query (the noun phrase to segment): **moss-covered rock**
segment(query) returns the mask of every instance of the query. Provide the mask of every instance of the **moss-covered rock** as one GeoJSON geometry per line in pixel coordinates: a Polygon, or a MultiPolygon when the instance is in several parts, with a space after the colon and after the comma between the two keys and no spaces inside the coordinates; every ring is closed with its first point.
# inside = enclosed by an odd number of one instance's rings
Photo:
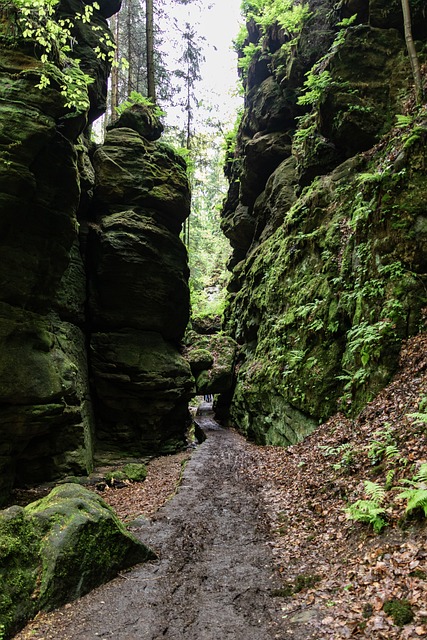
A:
{"type": "Polygon", "coordinates": [[[190,351],[186,357],[190,365],[193,374],[208,369],[212,366],[214,362],[214,358],[210,351],[203,349],[195,349],[190,351]]]}
{"type": "Polygon", "coordinates": [[[119,128],[128,128],[133,130],[147,140],[154,141],[159,139],[163,131],[163,126],[159,118],[155,115],[154,110],[150,105],[138,104],[133,104],[124,110],[116,121],[107,127],[108,130],[119,128]]]}
{"type": "Polygon", "coordinates": [[[81,330],[71,324],[59,321],[53,317],[45,317],[0,303],[0,342],[2,346],[2,356],[0,360],[0,408],[1,436],[0,453],[3,470],[0,477],[1,499],[3,500],[14,483],[21,484],[51,480],[71,472],[77,475],[88,473],[92,467],[93,443],[93,419],[88,387],[85,338],[81,330]]]}
{"type": "Polygon", "coordinates": [[[222,334],[204,335],[196,334],[193,330],[186,333],[186,357],[196,376],[196,390],[198,394],[218,394],[227,392],[232,388],[234,379],[234,368],[236,359],[237,345],[235,341],[228,336],[222,334]]]}
{"type": "Polygon", "coordinates": [[[150,453],[158,451],[167,453],[185,445],[185,430],[189,424],[188,401],[193,395],[194,381],[188,364],[173,345],[166,342],[159,333],[128,330],[93,334],[91,342],[91,359],[100,420],[97,433],[99,446],[126,452],[131,455],[150,453]]]}
{"type": "Polygon", "coordinates": [[[108,132],[104,144],[94,155],[94,165],[96,172],[96,197],[99,202],[100,213],[114,212],[114,207],[138,207],[150,211],[155,211],[165,225],[172,230],[179,231],[181,224],[189,215],[190,197],[185,162],[171,147],[162,143],[150,142],[130,128],[117,128],[108,132]]]}
{"type": "Polygon", "coordinates": [[[12,507],[0,513],[0,626],[8,637],[40,609],[49,610],[81,596],[115,576],[119,570],[155,557],[153,552],[127,532],[110,508],[94,493],[75,484],[65,484],[55,489],[46,497],[24,508],[12,507]]]}
{"type": "Polygon", "coordinates": [[[123,466],[123,470],[126,475],[128,479],[134,482],[140,482],[146,479],[147,473],[147,468],[144,464],[134,463],[129,463],[123,466]]]}
{"type": "MultiPolygon", "coordinates": [[[[14,12],[2,6],[0,34],[0,348],[2,355],[0,366],[0,441],[0,503],[4,502],[13,484],[45,481],[68,474],[85,474],[91,469],[93,424],[86,359],[86,339],[83,334],[86,285],[83,264],[79,249],[77,213],[80,207],[81,187],[76,139],[87,123],[87,113],[73,113],[61,92],[62,71],[53,65],[49,68],[50,85],[41,91],[38,86],[42,69],[39,51],[34,57],[34,43],[18,38],[14,12]]],[[[109,64],[98,57],[94,50],[97,38],[108,33],[107,21],[95,9],[92,24],[75,23],[73,55],[79,57],[94,81],[90,86],[91,115],[102,112],[109,64]],[[92,28],[93,24],[99,27],[96,33],[92,28]]],[[[85,9],[83,0],[61,0],[57,9],[65,17],[85,9]]]]}
{"type": "Polygon", "coordinates": [[[90,277],[90,311],[92,324],[95,330],[103,330],[130,327],[140,330],[157,331],[170,340],[180,340],[189,320],[189,298],[187,252],[178,236],[154,221],[148,212],[131,209],[103,217],[99,225],[95,225],[91,230],[88,249],[92,266],[90,277]]]}
{"type": "MultiPolygon", "coordinates": [[[[422,327],[422,310],[427,301],[425,282],[426,265],[425,188],[425,110],[400,118],[400,128],[394,128],[395,118],[410,106],[412,75],[401,30],[401,10],[397,24],[390,24],[391,12],[380,0],[354,0],[338,3],[321,0],[308,0],[311,14],[295,37],[294,46],[288,46],[275,25],[258,30],[248,24],[248,40],[263,50],[249,69],[244,113],[237,137],[235,154],[226,167],[231,185],[223,214],[223,229],[234,249],[224,330],[241,344],[231,416],[236,425],[259,442],[286,444],[298,441],[320,421],[340,409],[356,413],[387,383],[396,366],[401,341],[422,327]],[[251,150],[265,137],[280,112],[275,131],[292,137],[292,154],[266,177],[264,167],[251,162],[251,150]],[[250,178],[255,187],[266,186],[254,202],[247,184],[248,164],[256,175],[250,178]],[[260,64],[268,57],[271,75],[264,78],[260,64]],[[271,122],[262,108],[272,102],[271,122]],[[353,22],[338,22],[358,12],[353,22]]],[[[425,48],[418,43],[421,62],[425,59],[425,48]]]]}

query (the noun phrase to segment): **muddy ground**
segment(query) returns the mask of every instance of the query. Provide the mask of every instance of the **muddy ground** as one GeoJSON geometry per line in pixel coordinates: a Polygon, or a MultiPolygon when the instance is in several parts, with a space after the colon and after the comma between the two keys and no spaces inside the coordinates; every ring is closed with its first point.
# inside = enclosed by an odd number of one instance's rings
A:
{"type": "Polygon", "coordinates": [[[187,466],[179,492],[153,518],[132,529],[135,535],[153,548],[158,555],[158,561],[139,566],[75,602],[51,614],[42,616],[17,635],[14,639],[94,640],[98,638],[113,638],[117,640],[158,640],[162,639],[211,640],[266,640],[289,637],[281,626],[282,620],[279,600],[271,595],[281,584],[274,572],[268,529],[260,492],[245,471],[250,463],[251,449],[239,435],[232,431],[220,429],[208,414],[199,418],[208,439],[197,448],[187,466]]]}

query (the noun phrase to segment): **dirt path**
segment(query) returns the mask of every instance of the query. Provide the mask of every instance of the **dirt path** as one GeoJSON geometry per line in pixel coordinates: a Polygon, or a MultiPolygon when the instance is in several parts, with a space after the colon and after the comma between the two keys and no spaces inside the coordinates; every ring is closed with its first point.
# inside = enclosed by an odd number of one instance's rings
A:
{"type": "Polygon", "coordinates": [[[219,428],[208,414],[198,419],[208,438],[197,448],[186,468],[182,485],[176,496],[159,511],[153,520],[144,523],[133,532],[158,553],[159,561],[140,566],[89,594],[80,600],[32,624],[31,630],[21,632],[15,639],[36,638],[63,640],[94,640],[98,638],[113,638],[117,640],[158,640],[162,639],[211,640],[268,640],[286,637],[286,633],[279,628],[281,617],[277,599],[271,597],[271,591],[280,586],[273,574],[273,565],[259,492],[244,472],[250,461],[250,448],[237,433],[219,428]]]}

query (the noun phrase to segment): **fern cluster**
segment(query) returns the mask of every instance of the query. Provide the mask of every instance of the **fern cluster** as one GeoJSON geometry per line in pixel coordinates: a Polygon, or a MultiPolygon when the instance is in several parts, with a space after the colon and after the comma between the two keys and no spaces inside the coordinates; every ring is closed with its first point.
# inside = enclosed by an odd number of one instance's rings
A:
{"type": "Polygon", "coordinates": [[[386,512],[382,504],[385,498],[385,489],[378,484],[370,481],[365,481],[364,485],[366,494],[370,499],[362,499],[358,500],[347,508],[345,510],[348,519],[369,524],[372,526],[375,533],[380,533],[387,524],[383,516],[386,512]]]}
{"type": "Polygon", "coordinates": [[[403,479],[400,483],[411,486],[399,494],[397,498],[402,498],[407,500],[406,513],[410,513],[417,510],[422,510],[424,514],[424,517],[427,517],[427,462],[421,465],[419,470],[412,480],[403,479]]]}

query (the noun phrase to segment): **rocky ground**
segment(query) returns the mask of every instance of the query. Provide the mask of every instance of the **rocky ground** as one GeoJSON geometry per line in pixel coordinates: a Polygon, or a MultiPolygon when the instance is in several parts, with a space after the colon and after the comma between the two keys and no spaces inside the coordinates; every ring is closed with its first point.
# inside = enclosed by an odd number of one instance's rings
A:
{"type": "MultiPolygon", "coordinates": [[[[158,553],[158,561],[141,565],[78,601],[52,614],[42,614],[16,637],[20,639],[38,638],[61,640],[108,638],[119,640],[186,638],[195,640],[225,638],[237,640],[268,640],[279,636],[280,608],[278,600],[271,597],[273,590],[280,588],[280,579],[274,568],[266,516],[256,480],[251,480],[246,469],[252,465],[252,447],[233,431],[220,429],[210,416],[200,418],[208,438],[194,453],[186,467],[179,491],[151,520],[139,519],[131,527],[132,531],[158,553]]],[[[119,512],[134,517],[136,497],[128,489],[105,492],[105,497],[117,506],[117,496],[124,497],[119,512]]],[[[153,496],[159,489],[159,482],[149,474],[145,483],[152,482],[154,491],[141,492],[141,486],[133,488],[140,497],[140,512],[153,513],[153,496]]],[[[176,466],[174,458],[170,463],[176,466]]]]}
{"type": "MultiPolygon", "coordinates": [[[[156,509],[174,492],[185,461],[185,454],[158,459],[144,484],[104,492],[104,497],[127,520],[144,513],[153,519],[141,522],[132,530],[159,553],[159,561],[132,570],[77,602],[51,614],[42,614],[17,636],[16,640],[35,638],[67,640],[109,637],[119,640],[173,638],[195,640],[226,638],[238,640],[375,638],[391,640],[427,637],[427,557],[425,521],[417,510],[405,516],[406,500],[398,496],[427,458],[426,426],[422,418],[410,415],[427,411],[422,403],[427,394],[427,335],[410,340],[402,351],[400,369],[392,383],[353,421],[338,414],[303,442],[290,448],[257,447],[244,441],[237,433],[218,429],[208,416],[203,418],[208,437],[188,461],[178,493],[155,513],[156,509]],[[360,498],[370,498],[364,493],[367,479],[385,490],[379,506],[386,525],[378,535],[369,524],[347,520],[344,509],[360,498]],[[165,478],[166,490],[160,492],[165,478]]],[[[427,489],[423,482],[417,488],[427,489]]]]}

